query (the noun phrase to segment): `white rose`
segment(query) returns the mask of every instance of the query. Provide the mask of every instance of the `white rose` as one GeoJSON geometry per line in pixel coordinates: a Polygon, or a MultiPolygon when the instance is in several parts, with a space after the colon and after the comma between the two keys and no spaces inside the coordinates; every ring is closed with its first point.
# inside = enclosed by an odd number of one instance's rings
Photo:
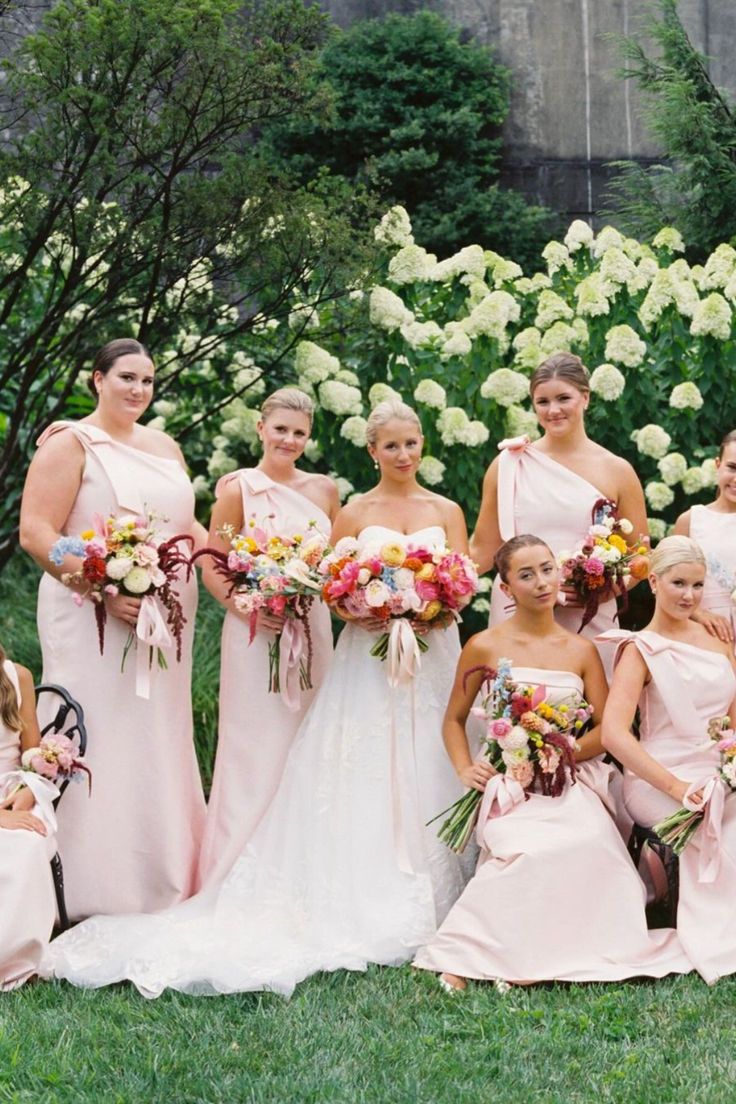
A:
{"type": "Polygon", "coordinates": [[[371,577],[371,571],[366,567],[360,569],[357,579],[359,585],[364,586],[368,583],[371,577]]]}
{"type": "Polygon", "coordinates": [[[379,579],[373,579],[365,588],[364,592],[366,604],[372,608],[379,608],[385,605],[389,600],[391,593],[386,585],[379,579]]]}
{"type": "Polygon", "coordinates": [[[346,536],[338,540],[334,548],[334,552],[337,558],[343,558],[351,555],[357,551],[359,546],[355,537],[350,536],[346,536]]]}
{"type": "Polygon", "coordinates": [[[106,567],[106,573],[109,578],[117,581],[125,578],[133,567],[134,563],[131,557],[123,556],[125,557],[116,557],[108,561],[106,567]]]}
{"type": "Polygon", "coordinates": [[[130,593],[134,595],[144,594],[152,587],[152,579],[149,571],[142,567],[134,566],[125,574],[125,589],[130,593]]]}

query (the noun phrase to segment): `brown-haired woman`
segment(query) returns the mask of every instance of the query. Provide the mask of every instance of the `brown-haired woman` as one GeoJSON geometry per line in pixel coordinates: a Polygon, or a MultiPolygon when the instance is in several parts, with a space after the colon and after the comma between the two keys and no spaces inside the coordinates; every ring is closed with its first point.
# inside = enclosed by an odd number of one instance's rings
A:
{"type": "Polygon", "coordinates": [[[724,641],[734,641],[736,634],[736,429],[724,435],[716,461],[718,493],[714,501],[705,505],[696,505],[678,517],[674,529],[674,534],[693,537],[703,549],[708,564],[700,610],[692,616],[712,634],[724,641]]]}
{"type": "Polygon", "coordinates": [[[78,919],[96,912],[152,911],[185,899],[193,891],[204,816],[204,803],[192,739],[191,652],[197,600],[196,580],[176,584],[186,617],[181,662],[171,653],[167,669],[151,670],[149,698],[137,695],[135,656],[121,673],[121,656],[131,629],[136,625],[141,599],[108,595],[104,656],[100,652],[90,603],[76,604],[60,576],[81,566],[79,559],[68,555],[60,566],[51,562],[48,552],[61,535],[76,535],[92,527],[95,515],[155,513],[160,537],[189,533],[202,543],[206,534],[194,519],[194,495],[178,445],[164,433],[138,424],[153,398],[154,368],[150,354],[138,341],[123,339],[110,342],[98,352],[89,380],[98,400],[95,412],[78,422],[57,422],[44,431],[29,470],[21,506],[20,542],[44,572],[39,589],[38,622],[46,681],[64,685],[84,706],[90,740],[88,758],[95,782],[90,798],[83,787],[72,787],[59,811],[59,842],[64,855],[67,903],[71,918],[78,919]]]}
{"type": "MultiPolygon", "coordinates": [[[[573,549],[586,535],[595,503],[602,498],[615,502],[619,515],[631,521],[636,539],[648,532],[644,496],[640,481],[629,463],[591,440],[586,433],[584,417],[590,398],[588,373],[580,358],[569,353],[558,353],[544,361],[531,376],[530,395],[543,436],[533,443],[525,436],[500,442],[500,455],[491,463],[484,480],[482,502],[470,550],[481,571],[488,571],[502,542],[521,532],[531,531],[545,538],[556,555],[573,549]]],[[[569,630],[577,632],[583,613],[572,591],[564,591],[564,605],[558,605],[554,616],[569,630]]],[[[598,612],[583,631],[590,639],[613,626],[616,610],[614,599],[601,603],[598,612]]],[[[494,625],[510,615],[513,605],[501,592],[498,578],[492,592],[490,624],[494,625]]],[[[613,645],[603,644],[599,648],[609,678],[613,654],[613,645]]]]}

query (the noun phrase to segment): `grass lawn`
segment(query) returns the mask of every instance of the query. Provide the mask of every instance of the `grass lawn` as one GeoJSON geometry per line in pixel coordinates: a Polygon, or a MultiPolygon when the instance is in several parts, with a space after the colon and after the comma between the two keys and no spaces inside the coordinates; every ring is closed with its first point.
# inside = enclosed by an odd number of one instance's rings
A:
{"type": "Polygon", "coordinates": [[[502,998],[489,986],[475,985],[462,997],[443,995],[430,974],[415,975],[408,967],[398,970],[372,968],[367,974],[320,975],[301,985],[290,1003],[270,994],[198,999],[170,993],[150,1003],[127,986],[86,993],[61,983],[33,985],[0,998],[0,1100],[24,1102],[292,1102],[353,1102],[447,1104],[460,1101],[500,1104],[614,1101],[629,1104],[666,1104],[683,1101],[714,1104],[736,1100],[735,1015],[736,981],[726,980],[710,990],[697,978],[679,978],[653,983],[515,989],[502,998]]]}

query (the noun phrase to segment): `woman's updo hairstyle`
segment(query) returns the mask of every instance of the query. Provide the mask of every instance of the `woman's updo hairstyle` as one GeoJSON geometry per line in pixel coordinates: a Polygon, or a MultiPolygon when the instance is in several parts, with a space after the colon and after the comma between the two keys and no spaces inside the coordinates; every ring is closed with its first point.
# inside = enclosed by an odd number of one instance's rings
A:
{"type": "Polygon", "coordinates": [[[99,350],[93,363],[91,372],[88,382],[88,386],[94,398],[98,399],[98,392],[94,380],[97,371],[105,377],[117,360],[126,355],[140,355],[152,361],[151,355],[146,347],[140,342],[134,339],[124,338],[110,341],[99,350]]]}
{"type": "Polygon", "coordinates": [[[705,555],[700,545],[693,538],[682,535],[674,535],[663,538],[650,555],[649,560],[650,573],[656,576],[660,576],[678,565],[692,563],[707,567],[705,555]]]}
{"type": "Polygon", "coordinates": [[[535,535],[526,533],[515,536],[501,545],[494,558],[494,567],[503,582],[507,582],[512,559],[516,552],[523,548],[539,546],[546,548],[554,561],[555,557],[544,540],[535,535]]]}
{"type": "Polygon", "coordinates": [[[417,413],[407,404],[397,396],[378,403],[371,412],[367,420],[366,433],[367,444],[371,447],[375,446],[379,430],[394,419],[415,423],[421,436],[421,424],[417,413]]]}
{"type": "Polygon", "coordinates": [[[303,413],[307,416],[311,428],[314,412],[314,403],[307,393],[296,387],[284,387],[275,391],[266,398],[261,407],[261,418],[265,421],[271,414],[280,409],[303,413]]]}
{"type": "Polygon", "coordinates": [[[580,357],[568,352],[560,352],[549,357],[537,367],[530,379],[529,392],[532,400],[537,387],[541,384],[554,379],[560,379],[570,384],[583,393],[589,393],[590,389],[589,374],[580,357]]]}
{"type": "Polygon", "coordinates": [[[720,443],[719,452],[719,459],[722,459],[727,446],[732,443],[736,443],[736,430],[732,430],[725,435],[720,443]]]}

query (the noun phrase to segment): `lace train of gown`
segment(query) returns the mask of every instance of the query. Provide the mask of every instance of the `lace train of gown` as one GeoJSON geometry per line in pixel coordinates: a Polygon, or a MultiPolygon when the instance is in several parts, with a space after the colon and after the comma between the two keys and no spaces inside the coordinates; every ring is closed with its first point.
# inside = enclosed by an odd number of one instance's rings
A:
{"type": "MultiPolygon", "coordinates": [[[[273,803],[222,886],[207,890],[180,906],[149,916],[95,917],[57,939],[49,948],[45,972],[91,988],[129,978],[145,996],[158,996],[165,987],[192,993],[209,994],[266,989],[288,995],[299,981],[318,970],[364,969],[369,962],[393,966],[410,960],[418,947],[428,940],[464,887],[461,861],[441,844],[427,821],[458,798],[461,789],[441,743],[441,722],[460,648],[455,627],[432,634],[413,687],[388,688],[385,664],[369,655],[371,636],[349,624],[342,633],[328,674],[298,733],[273,803]]],[[[372,525],[360,538],[367,547],[369,537],[397,540],[396,532],[372,525]]],[[[443,530],[433,527],[400,539],[442,541],[443,530]]]]}

